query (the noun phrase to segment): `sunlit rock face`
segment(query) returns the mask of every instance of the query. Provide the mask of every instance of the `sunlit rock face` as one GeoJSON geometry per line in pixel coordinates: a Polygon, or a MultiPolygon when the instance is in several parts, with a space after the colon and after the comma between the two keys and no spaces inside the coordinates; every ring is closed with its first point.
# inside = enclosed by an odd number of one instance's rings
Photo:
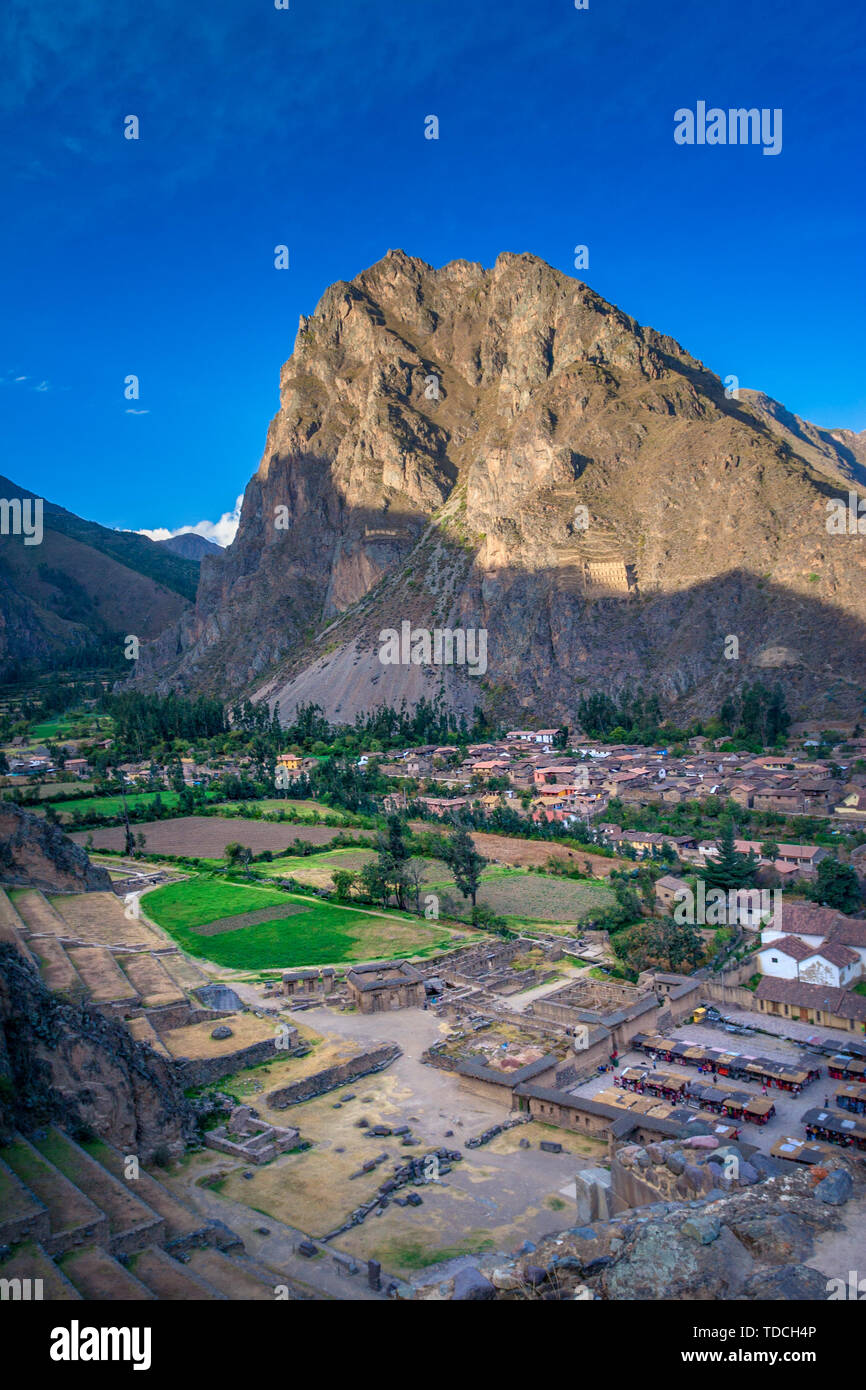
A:
{"type": "Polygon", "coordinates": [[[138,678],[151,685],[278,699],[285,718],[299,698],[314,699],[333,715],[439,691],[458,709],[481,703],[506,717],[532,710],[549,720],[572,717],[581,695],[642,684],[679,715],[714,712],[727,692],[746,681],[783,679],[791,713],[859,714],[866,680],[864,535],[828,531],[828,500],[861,491],[866,473],[861,437],[808,425],[755,391],[733,393],[671,338],[641,326],[588,288],[529,255],[502,254],[490,270],[459,260],[436,270],[397,250],[353,280],[330,286],[310,318],[302,318],[293,354],[281,371],[279,411],[270,424],[261,465],[247,486],[237,539],[223,555],[203,558],[196,608],[142,653],[138,678]],[[384,668],[377,658],[378,634],[405,621],[488,631],[488,670],[475,679],[459,668],[384,668]],[[726,638],[738,637],[739,656],[726,659],[726,638]]]}

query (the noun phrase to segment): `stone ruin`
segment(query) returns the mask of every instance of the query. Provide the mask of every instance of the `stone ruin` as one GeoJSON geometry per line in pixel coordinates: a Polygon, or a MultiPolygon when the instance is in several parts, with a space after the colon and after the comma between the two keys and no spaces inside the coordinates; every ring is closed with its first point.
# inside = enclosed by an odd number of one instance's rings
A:
{"type": "Polygon", "coordinates": [[[300,1140],[299,1129],[278,1127],[261,1120],[250,1107],[240,1105],[233,1108],[226,1123],[206,1133],[203,1140],[206,1146],[255,1165],[263,1164],[281,1154],[297,1147],[300,1140]]]}

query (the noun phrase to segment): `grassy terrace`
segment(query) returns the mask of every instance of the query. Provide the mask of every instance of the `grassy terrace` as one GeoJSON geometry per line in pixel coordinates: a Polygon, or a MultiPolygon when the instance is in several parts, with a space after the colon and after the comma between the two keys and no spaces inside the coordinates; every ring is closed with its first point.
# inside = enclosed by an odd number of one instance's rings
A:
{"type": "MultiPolygon", "coordinates": [[[[121,816],[123,811],[123,798],[117,794],[93,797],[84,797],[55,803],[55,808],[61,821],[71,820],[72,811],[77,811],[85,815],[98,815],[121,816]]],[[[150,806],[159,794],[164,806],[173,809],[178,803],[178,795],[175,791],[163,790],[159,792],[129,792],[125,798],[129,810],[150,806]]]]}
{"type": "Polygon", "coordinates": [[[455,944],[456,933],[435,923],[396,913],[341,906],[265,887],[234,884],[198,876],[148,892],[142,903],[145,914],[170,934],[186,952],[234,969],[265,969],[339,963],[410,955],[425,956],[455,944]],[[234,927],[231,919],[247,918],[234,927]]]}
{"type": "MultiPolygon", "coordinates": [[[[303,819],[313,819],[315,815],[331,817],[343,823],[351,823],[359,819],[338,808],[334,808],[314,799],[264,798],[257,801],[251,801],[246,804],[268,814],[272,814],[281,811],[294,813],[303,819]]],[[[216,804],[216,809],[230,811],[236,810],[240,802],[221,802],[216,804]]]]}
{"type": "MultiPolygon", "coordinates": [[[[502,866],[491,866],[483,872],[477,901],[503,918],[514,929],[536,925],[554,929],[558,926],[573,928],[584,916],[613,905],[615,901],[613,893],[604,883],[593,880],[574,880],[502,866]]],[[[426,884],[427,890],[447,894],[465,903],[467,914],[469,909],[468,899],[463,901],[452,879],[436,882],[433,875],[426,884]]]]}

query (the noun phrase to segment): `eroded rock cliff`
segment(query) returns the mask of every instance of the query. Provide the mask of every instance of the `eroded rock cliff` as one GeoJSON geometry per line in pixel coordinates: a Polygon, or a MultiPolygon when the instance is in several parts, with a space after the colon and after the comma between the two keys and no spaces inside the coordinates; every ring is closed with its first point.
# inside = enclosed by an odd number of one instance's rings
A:
{"type": "Polygon", "coordinates": [[[111,891],[111,881],[107,871],[91,863],[85,850],[70,839],[59,827],[50,825],[44,818],[10,802],[4,801],[0,803],[0,884],[11,886],[26,886],[54,892],[111,891]]]}
{"type": "Polygon", "coordinates": [[[677,713],[708,712],[743,681],[782,677],[792,713],[850,714],[862,708],[866,662],[866,537],[827,532],[827,501],[862,485],[859,437],[809,426],[756,392],[729,398],[719,379],[670,337],[640,325],[588,288],[530,255],[503,254],[490,270],[461,260],[435,269],[396,250],[355,279],[330,286],[311,317],[302,319],[293,355],[281,371],[281,408],[270,425],[261,465],[246,490],[237,539],[223,555],[203,558],[196,609],[143,652],[138,677],[148,683],[278,700],[285,718],[299,700],[317,700],[333,718],[440,689],[457,708],[480,703],[506,717],[567,718],[583,694],[642,683],[677,713]],[[379,633],[406,620],[418,626],[485,629],[487,672],[473,679],[464,667],[383,666],[378,659],[379,633]],[[739,659],[724,657],[727,636],[739,637],[739,659]]]}
{"type": "Polygon", "coordinates": [[[72,1005],[46,989],[36,971],[13,946],[0,943],[0,1144],[18,1130],[26,1133],[47,1122],[56,1122],[72,1132],[93,1133],[147,1163],[159,1149],[178,1154],[195,1135],[195,1118],[170,1062],[134,1040],[126,1027],[94,1009],[72,1005]]]}

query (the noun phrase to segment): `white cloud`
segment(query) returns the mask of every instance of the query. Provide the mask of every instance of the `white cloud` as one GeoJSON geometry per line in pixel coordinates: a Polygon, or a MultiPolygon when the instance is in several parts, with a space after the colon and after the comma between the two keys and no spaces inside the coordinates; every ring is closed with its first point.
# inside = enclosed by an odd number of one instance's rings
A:
{"type": "Polygon", "coordinates": [[[224,513],[216,522],[204,520],[192,526],[184,526],[171,530],[164,528],[143,528],[137,533],[147,536],[156,542],[191,531],[209,540],[222,547],[228,546],[234,539],[238,526],[243,498],[243,494],[237,497],[233,511],[224,513]]]}

